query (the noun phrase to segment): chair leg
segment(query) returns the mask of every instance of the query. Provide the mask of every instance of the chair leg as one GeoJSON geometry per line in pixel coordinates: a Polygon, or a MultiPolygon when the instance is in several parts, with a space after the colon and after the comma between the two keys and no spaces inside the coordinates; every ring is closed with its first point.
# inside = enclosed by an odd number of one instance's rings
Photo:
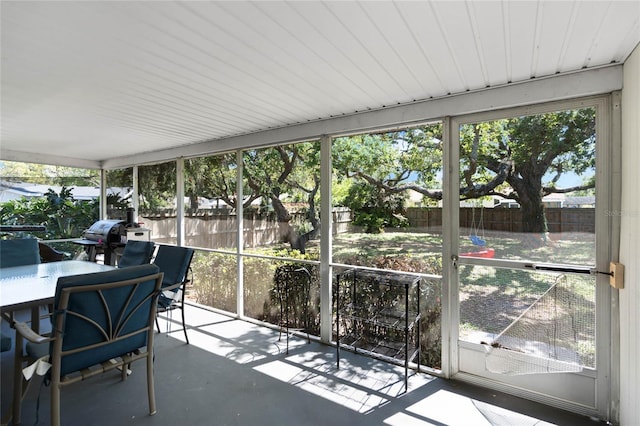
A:
{"type": "Polygon", "coordinates": [[[188,338],[186,326],[185,317],[184,307],[182,307],[181,310],[182,321],[183,329],[185,337],[186,343],[189,344],[189,340],[188,338]]]}
{"type": "Polygon", "coordinates": [[[51,415],[50,422],[51,426],[60,426],[60,385],[59,381],[53,380],[51,384],[50,383],[51,389],[50,412],[51,412],[50,417],[51,415]]]}
{"type": "Polygon", "coordinates": [[[152,347],[147,354],[147,384],[148,390],[149,410],[151,416],[157,413],[156,406],[154,380],[153,362],[154,354],[152,347]]]}
{"type": "MultiPolygon", "coordinates": [[[[121,367],[121,379],[122,381],[126,381],[128,375],[127,372],[132,364],[126,362],[125,363],[123,359],[123,363],[121,367]]],[[[124,356],[126,357],[130,355],[128,354],[124,356]]]]}
{"type": "MultiPolygon", "coordinates": [[[[184,304],[181,306],[177,306],[177,309],[181,309],[181,315],[183,331],[185,336],[186,344],[190,344],[187,332],[185,316],[184,304]]],[[[168,312],[169,317],[167,320],[167,335],[170,331],[169,327],[172,321],[172,315],[173,309],[165,311],[165,316],[168,312]]],[[[160,335],[161,332],[157,314],[155,320],[157,330],[160,335]]]]}
{"type": "Polygon", "coordinates": [[[22,373],[23,361],[22,357],[23,345],[23,337],[18,333],[16,333],[15,347],[13,388],[12,415],[13,424],[21,424],[21,405],[23,397],[23,378],[22,373]]]}
{"type": "MultiPolygon", "coordinates": [[[[27,380],[23,377],[22,370],[26,359],[24,355],[24,338],[18,333],[16,333],[16,344],[14,356],[14,369],[13,386],[12,405],[8,415],[1,420],[3,425],[8,424],[10,419],[12,425],[19,425],[21,422],[21,410],[22,402],[28,391],[32,380],[27,380]]],[[[51,417],[53,425],[53,417],[51,417]]]]}
{"type": "MultiPolygon", "coordinates": [[[[166,330],[168,336],[170,331],[169,327],[172,320],[172,310],[166,310],[162,312],[167,318],[165,318],[166,324],[166,330]]],[[[155,321],[158,334],[162,333],[160,328],[158,319],[158,315],[156,313],[156,316],[155,321]]]]}

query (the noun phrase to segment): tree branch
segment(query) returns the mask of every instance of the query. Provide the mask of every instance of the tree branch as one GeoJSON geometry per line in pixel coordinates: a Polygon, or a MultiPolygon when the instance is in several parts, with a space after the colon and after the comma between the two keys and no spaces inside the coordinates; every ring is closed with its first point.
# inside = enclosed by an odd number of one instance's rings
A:
{"type": "Polygon", "coordinates": [[[372,177],[361,172],[354,172],[352,176],[356,176],[366,181],[370,184],[386,191],[389,193],[399,193],[406,190],[413,190],[420,193],[429,198],[437,200],[442,200],[442,190],[430,190],[414,184],[394,185],[389,185],[379,180],[372,177]]]}
{"type": "Polygon", "coordinates": [[[548,195],[554,193],[568,193],[576,191],[591,189],[595,188],[595,184],[589,184],[585,185],[581,185],[567,188],[542,187],[543,195],[548,195]]]}
{"type": "Polygon", "coordinates": [[[465,187],[460,189],[460,193],[461,199],[477,198],[492,193],[496,187],[500,185],[506,181],[512,169],[512,162],[505,159],[501,160],[495,171],[496,175],[491,181],[483,184],[477,184],[465,187]]]}
{"type": "Polygon", "coordinates": [[[474,127],[474,135],[470,157],[469,159],[470,163],[468,170],[464,171],[463,176],[464,176],[464,180],[468,187],[472,185],[472,175],[476,172],[477,168],[478,153],[479,143],[479,132],[478,127],[476,124],[474,127]]]}
{"type": "Polygon", "coordinates": [[[289,157],[287,152],[282,145],[276,148],[282,161],[284,166],[282,172],[279,176],[277,181],[280,184],[284,183],[288,177],[292,172],[297,158],[297,150],[292,150],[292,158],[289,157]]]}

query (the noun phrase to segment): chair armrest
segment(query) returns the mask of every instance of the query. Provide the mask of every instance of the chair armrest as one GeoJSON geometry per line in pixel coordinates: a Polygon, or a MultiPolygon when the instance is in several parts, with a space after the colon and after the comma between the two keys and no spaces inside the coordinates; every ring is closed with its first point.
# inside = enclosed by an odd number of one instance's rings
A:
{"type": "Polygon", "coordinates": [[[29,341],[33,343],[44,343],[53,340],[51,337],[42,336],[34,332],[28,324],[23,322],[16,322],[14,325],[16,332],[20,334],[24,338],[29,341]]]}
{"type": "Polygon", "coordinates": [[[182,282],[178,282],[178,283],[165,286],[162,287],[162,292],[167,291],[172,291],[181,287],[183,284],[182,282]]]}

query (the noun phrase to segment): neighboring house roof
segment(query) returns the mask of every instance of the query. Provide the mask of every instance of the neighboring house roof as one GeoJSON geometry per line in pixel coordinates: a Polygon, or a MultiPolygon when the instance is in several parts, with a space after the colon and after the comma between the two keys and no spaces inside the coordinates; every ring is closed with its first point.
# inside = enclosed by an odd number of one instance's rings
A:
{"type": "Polygon", "coordinates": [[[0,186],[0,203],[2,203],[14,200],[20,199],[23,197],[31,198],[34,197],[41,196],[40,192],[31,191],[25,188],[6,187],[3,182],[0,186]]]}
{"type": "MultiPolygon", "coordinates": [[[[14,182],[0,181],[0,202],[5,202],[20,199],[23,197],[30,198],[44,196],[50,189],[59,194],[63,187],[55,185],[47,185],[19,182],[14,182]]],[[[97,187],[81,186],[68,186],[75,200],[89,201],[100,197],[100,189],[97,187]]],[[[130,195],[132,189],[123,187],[110,187],[106,189],[108,195],[114,194],[124,198],[130,195]]]]}
{"type": "Polygon", "coordinates": [[[585,205],[595,206],[595,196],[567,196],[563,205],[569,207],[574,206],[587,206],[585,205]]]}

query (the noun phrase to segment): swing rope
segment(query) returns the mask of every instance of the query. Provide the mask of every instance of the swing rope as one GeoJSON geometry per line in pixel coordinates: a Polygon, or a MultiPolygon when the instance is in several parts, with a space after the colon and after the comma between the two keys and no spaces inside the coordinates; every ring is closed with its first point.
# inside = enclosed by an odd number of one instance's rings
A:
{"type": "Polygon", "coordinates": [[[479,222],[477,228],[475,222],[475,205],[472,208],[472,220],[471,233],[469,238],[474,245],[481,246],[485,246],[486,242],[484,238],[483,215],[483,207],[481,208],[480,213],[480,217],[479,222]],[[478,236],[478,229],[481,229],[482,233],[482,237],[478,236]]]}

